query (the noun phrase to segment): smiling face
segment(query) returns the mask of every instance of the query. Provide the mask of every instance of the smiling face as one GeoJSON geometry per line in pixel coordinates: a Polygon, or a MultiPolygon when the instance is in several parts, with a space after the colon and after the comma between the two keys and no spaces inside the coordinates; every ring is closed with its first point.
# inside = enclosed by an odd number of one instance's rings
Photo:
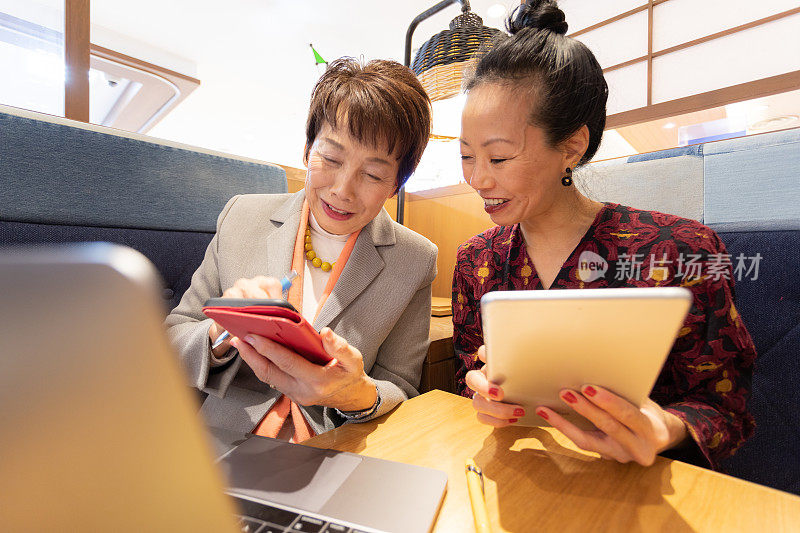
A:
{"type": "Polygon", "coordinates": [[[352,137],[346,130],[341,128],[333,129],[328,123],[324,123],[310,148],[307,163],[308,168],[305,191],[311,211],[319,224],[327,232],[340,235],[349,234],[361,229],[378,215],[386,200],[394,194],[399,165],[397,158],[384,149],[363,144],[352,137]]]}
{"type": "Polygon", "coordinates": [[[511,225],[541,216],[574,193],[574,187],[565,187],[560,183],[568,165],[572,169],[582,154],[573,153],[569,147],[556,149],[548,145],[544,130],[528,123],[531,101],[529,94],[505,85],[485,82],[469,91],[462,117],[461,148],[463,173],[466,181],[483,197],[485,209],[496,225],[511,225]]]}

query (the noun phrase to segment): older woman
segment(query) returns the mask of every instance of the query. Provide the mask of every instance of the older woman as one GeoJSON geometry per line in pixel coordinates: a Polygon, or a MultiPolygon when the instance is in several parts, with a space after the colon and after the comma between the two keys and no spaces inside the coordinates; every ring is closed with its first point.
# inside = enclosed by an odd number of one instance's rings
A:
{"type": "Polygon", "coordinates": [[[380,415],[416,393],[428,342],[431,285],[436,273],[436,247],[423,237],[392,221],[382,207],[414,171],[427,142],[430,126],[430,101],[412,71],[393,61],[373,61],[364,66],[349,58],[333,62],[314,88],[307,122],[305,156],[308,171],[304,190],[295,194],[238,196],[231,199],[220,214],[216,233],[185,295],[166,321],[195,387],[209,393],[201,408],[211,426],[299,441],[349,421],[364,421],[380,415]],[[321,334],[325,350],[335,359],[325,366],[314,365],[285,347],[257,335],[233,339],[213,350],[211,345],[224,329],[201,313],[203,302],[210,297],[281,298],[278,278],[293,269],[298,272],[288,299],[321,334]]]}
{"type": "Polygon", "coordinates": [[[468,96],[462,119],[462,153],[464,178],[483,198],[486,211],[498,226],[476,236],[460,247],[453,281],[454,344],[463,364],[458,372],[462,394],[471,396],[480,421],[499,427],[514,423],[524,412],[522,406],[505,403],[501,386],[489,382],[478,360],[485,360],[479,302],[483,294],[496,290],[666,286],[686,286],[693,292],[693,304],[648,402],[640,408],[595,384],[586,383],[580,390],[561,390],[563,404],[592,421],[599,430],[584,432],[550,409],[537,406],[536,413],[582,448],[621,462],[652,463],[656,454],[671,449],[717,468],[720,460],[732,454],[753,431],[754,423],[746,408],[756,350],[734,306],[730,266],[724,263],[725,246],[711,229],[697,222],[665,214],[591,200],[578,191],[572,182],[572,169],[589,161],[598,148],[604,127],[607,86],[598,62],[583,44],[565,36],[567,25],[555,2],[546,0],[523,4],[507,23],[511,34],[482,57],[467,84],[468,96]],[[579,257],[587,251],[600,256],[610,264],[606,275],[593,280],[579,274],[579,257]]]}

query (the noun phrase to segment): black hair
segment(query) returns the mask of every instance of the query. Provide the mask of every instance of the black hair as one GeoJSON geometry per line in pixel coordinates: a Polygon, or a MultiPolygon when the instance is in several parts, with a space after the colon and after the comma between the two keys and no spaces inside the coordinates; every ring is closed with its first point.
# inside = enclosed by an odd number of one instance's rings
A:
{"type": "Polygon", "coordinates": [[[529,123],[542,128],[550,145],[556,147],[586,124],[590,135],[588,147],[579,164],[589,162],[598,149],[605,125],[608,88],[600,66],[593,54],[584,44],[565,35],[568,27],[564,14],[554,0],[530,0],[516,8],[505,23],[509,36],[501,35],[479,59],[474,69],[465,82],[466,91],[486,82],[510,84],[521,89],[528,89],[536,98],[536,104],[530,112],[529,123]]]}

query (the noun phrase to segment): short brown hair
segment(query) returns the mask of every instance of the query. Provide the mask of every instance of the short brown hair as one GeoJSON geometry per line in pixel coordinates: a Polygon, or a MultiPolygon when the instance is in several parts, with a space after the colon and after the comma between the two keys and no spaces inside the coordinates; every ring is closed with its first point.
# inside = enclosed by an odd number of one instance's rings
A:
{"type": "Polygon", "coordinates": [[[399,168],[396,180],[396,190],[400,188],[407,180],[416,167],[428,142],[431,126],[430,100],[420,82],[410,69],[394,61],[384,60],[372,60],[363,66],[355,59],[346,57],[332,61],[313,89],[306,127],[306,145],[304,154],[307,159],[312,145],[325,121],[336,129],[338,120],[345,119],[350,134],[361,143],[368,143],[374,147],[380,142],[385,143],[390,154],[398,153],[399,168]]]}

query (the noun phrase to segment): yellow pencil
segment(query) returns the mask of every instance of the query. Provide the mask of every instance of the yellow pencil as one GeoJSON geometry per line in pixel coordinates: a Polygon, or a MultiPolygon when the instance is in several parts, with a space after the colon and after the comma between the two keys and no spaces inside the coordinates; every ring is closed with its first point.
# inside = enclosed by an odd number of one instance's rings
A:
{"type": "Polygon", "coordinates": [[[467,483],[471,504],[475,527],[477,533],[490,533],[491,529],[489,523],[488,514],[485,502],[482,470],[478,468],[473,459],[467,459],[465,472],[466,472],[467,483]]]}

